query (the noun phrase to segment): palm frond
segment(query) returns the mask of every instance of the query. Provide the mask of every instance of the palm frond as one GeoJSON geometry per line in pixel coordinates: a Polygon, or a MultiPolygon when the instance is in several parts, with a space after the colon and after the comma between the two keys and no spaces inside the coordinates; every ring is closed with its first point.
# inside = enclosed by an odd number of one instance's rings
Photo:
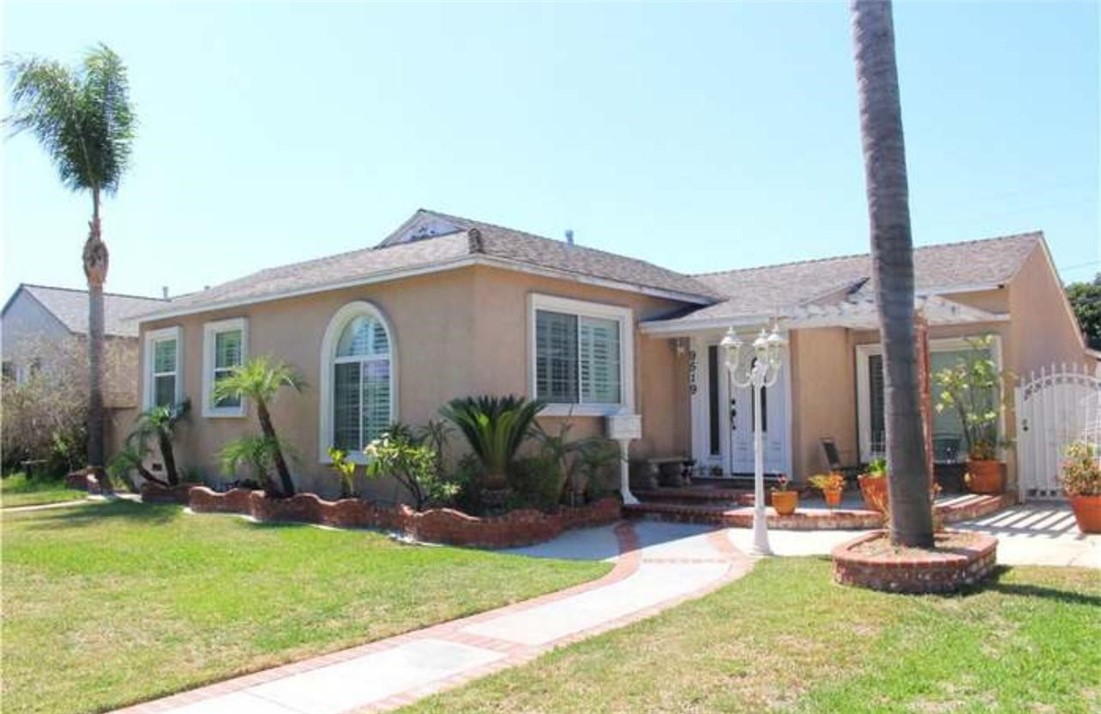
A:
{"type": "Polygon", "coordinates": [[[86,55],[79,71],[74,71],[55,61],[36,57],[3,63],[11,76],[11,104],[14,112],[3,120],[15,135],[26,130],[34,134],[55,165],[63,185],[73,190],[98,189],[114,193],[128,165],[136,121],[128,98],[129,90],[125,67],[118,56],[105,45],[99,45],[86,55]]]}

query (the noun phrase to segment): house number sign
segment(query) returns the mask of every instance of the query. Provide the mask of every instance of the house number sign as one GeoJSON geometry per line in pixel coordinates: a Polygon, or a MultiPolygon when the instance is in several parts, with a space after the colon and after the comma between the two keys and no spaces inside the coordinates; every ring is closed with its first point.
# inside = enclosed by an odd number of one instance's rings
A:
{"type": "Polygon", "coordinates": [[[691,395],[696,395],[698,390],[697,381],[698,377],[697,360],[697,354],[695,350],[690,350],[689,353],[688,374],[689,390],[691,395]]]}

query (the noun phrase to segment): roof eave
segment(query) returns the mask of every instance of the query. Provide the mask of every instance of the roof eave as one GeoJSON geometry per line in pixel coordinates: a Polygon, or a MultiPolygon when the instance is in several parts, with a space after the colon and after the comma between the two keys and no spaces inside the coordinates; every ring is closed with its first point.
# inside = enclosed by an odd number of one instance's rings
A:
{"type": "Polygon", "coordinates": [[[477,265],[482,265],[647,295],[691,304],[704,305],[714,304],[718,300],[708,296],[650,287],[563,271],[487,255],[468,255],[453,259],[426,264],[412,268],[404,268],[377,272],[354,279],[316,285],[305,288],[277,292],[262,296],[208,303],[140,315],[133,317],[139,324],[190,315],[229,309],[348,288],[358,287],[477,265]]]}

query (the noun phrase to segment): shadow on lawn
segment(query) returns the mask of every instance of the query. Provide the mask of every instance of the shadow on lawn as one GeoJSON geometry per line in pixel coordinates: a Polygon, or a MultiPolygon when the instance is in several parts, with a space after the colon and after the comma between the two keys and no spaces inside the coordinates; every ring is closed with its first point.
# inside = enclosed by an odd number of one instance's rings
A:
{"type": "Polygon", "coordinates": [[[83,503],[78,506],[29,512],[25,515],[26,521],[34,521],[28,528],[38,530],[49,530],[61,528],[77,528],[94,525],[99,525],[114,519],[123,519],[130,522],[154,525],[168,523],[181,516],[182,508],[176,505],[153,505],[121,500],[98,503],[83,503]]]}
{"type": "Polygon", "coordinates": [[[959,592],[956,596],[970,597],[989,592],[1003,595],[1052,600],[1068,604],[1101,607],[1101,596],[1082,593],[1038,585],[1008,583],[1002,582],[1002,578],[1011,571],[1012,567],[1004,565],[1000,565],[995,567],[990,576],[982,582],[959,592]]]}

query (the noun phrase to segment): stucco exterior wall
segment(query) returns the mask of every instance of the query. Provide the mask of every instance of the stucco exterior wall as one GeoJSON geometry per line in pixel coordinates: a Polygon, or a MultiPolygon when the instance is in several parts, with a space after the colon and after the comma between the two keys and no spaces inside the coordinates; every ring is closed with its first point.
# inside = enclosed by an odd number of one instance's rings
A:
{"type": "MultiPolygon", "coordinates": [[[[326,465],[319,463],[319,415],[323,333],[337,310],[351,301],[364,300],[373,303],[389,320],[395,354],[399,421],[418,426],[437,416],[440,406],[454,397],[484,393],[529,395],[530,351],[527,296],[535,292],[632,308],[634,323],[673,309],[678,303],[605,288],[484,267],[471,267],[385,283],[146,323],[142,332],[176,325],[182,329],[182,391],[195,405],[188,425],[180,430],[179,461],[217,480],[220,474],[216,453],[232,438],[259,431],[252,411],[243,418],[208,418],[201,415],[203,324],[241,316],[248,320],[248,355],[271,354],[296,366],[309,383],[301,394],[282,391],[271,411],[277,430],[296,450],[294,470],[301,488],[331,494],[337,482],[326,465]]],[[[634,331],[635,357],[636,412],[644,414],[644,439],[638,442],[631,456],[675,449],[677,395],[674,387],[675,355],[667,340],[642,337],[634,331]]],[[[574,417],[573,437],[600,433],[604,423],[597,417],[574,417]]],[[[373,496],[391,499],[397,495],[391,485],[374,485],[373,496]]],[[[548,428],[554,429],[557,419],[544,419],[548,428]]]]}
{"type": "Polygon", "coordinates": [[[837,444],[843,461],[854,464],[857,459],[857,433],[855,365],[849,331],[843,328],[820,328],[793,331],[790,340],[792,379],[792,476],[799,481],[826,469],[821,450],[821,438],[832,437],[837,444]]]}
{"type": "Polygon", "coordinates": [[[2,357],[5,362],[9,362],[18,367],[27,367],[29,358],[27,348],[28,344],[38,340],[61,340],[70,337],[68,329],[51,313],[25,291],[21,290],[7,307],[0,325],[0,343],[2,343],[2,357]]]}
{"type": "Polygon", "coordinates": [[[1010,284],[1008,292],[1009,307],[1014,317],[1011,329],[1013,349],[1010,355],[1011,368],[1020,376],[1026,376],[1029,371],[1051,366],[1055,362],[1088,363],[1084,344],[1066,298],[1064,289],[1050,263],[1045,250],[1041,247],[1032,252],[1010,284]]]}

